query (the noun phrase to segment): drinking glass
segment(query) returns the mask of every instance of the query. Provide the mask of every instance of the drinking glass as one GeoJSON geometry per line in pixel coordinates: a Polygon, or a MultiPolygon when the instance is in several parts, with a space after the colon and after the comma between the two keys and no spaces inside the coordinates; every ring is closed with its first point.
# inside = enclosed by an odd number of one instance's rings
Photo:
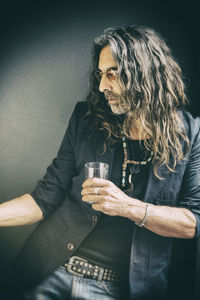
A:
{"type": "MultiPolygon", "coordinates": [[[[90,162],[85,164],[85,179],[89,179],[91,178],[98,177],[96,178],[108,179],[109,165],[107,163],[99,162],[90,162]]],[[[92,204],[93,202],[94,201],[90,201],[89,204],[92,204]]]]}
{"type": "Polygon", "coordinates": [[[93,178],[95,177],[104,179],[108,179],[108,177],[109,165],[107,163],[99,162],[90,162],[85,164],[85,179],[93,178]]]}

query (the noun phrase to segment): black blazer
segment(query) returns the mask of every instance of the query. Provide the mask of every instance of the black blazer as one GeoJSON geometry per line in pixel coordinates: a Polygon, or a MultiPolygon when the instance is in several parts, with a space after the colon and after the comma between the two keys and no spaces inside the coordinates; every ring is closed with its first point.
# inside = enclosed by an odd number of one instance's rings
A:
{"type": "MultiPolygon", "coordinates": [[[[38,283],[66,261],[79,246],[84,239],[97,224],[100,213],[93,210],[91,206],[81,200],[81,186],[84,180],[84,166],[86,162],[95,161],[107,162],[110,166],[108,178],[112,178],[113,152],[108,149],[102,156],[103,132],[96,133],[92,138],[88,138],[91,127],[87,119],[82,118],[87,110],[87,103],[79,102],[76,106],[71,118],[60,148],[56,157],[48,168],[43,180],[39,181],[36,188],[31,194],[43,211],[45,220],[40,223],[29,237],[14,263],[14,268],[28,286],[38,283]]],[[[132,299],[164,299],[172,286],[174,296],[182,284],[183,272],[181,268],[187,257],[191,257],[191,241],[162,237],[144,228],[140,228],[133,223],[133,231],[130,264],[130,291],[132,299]],[[181,241],[180,250],[173,251],[181,241]],[[175,265],[177,266],[171,271],[175,265]]],[[[159,175],[164,176],[166,180],[160,181],[153,175],[153,167],[150,167],[149,176],[143,201],[158,205],[185,207],[191,210],[195,215],[197,222],[196,237],[200,231],[200,122],[199,118],[194,119],[188,112],[180,111],[191,145],[185,159],[178,164],[175,173],[169,173],[164,165],[159,170],[159,175]]],[[[186,268],[191,266],[190,260],[184,270],[188,276],[186,268]]],[[[187,287],[187,291],[191,292],[191,287],[187,287]]]]}

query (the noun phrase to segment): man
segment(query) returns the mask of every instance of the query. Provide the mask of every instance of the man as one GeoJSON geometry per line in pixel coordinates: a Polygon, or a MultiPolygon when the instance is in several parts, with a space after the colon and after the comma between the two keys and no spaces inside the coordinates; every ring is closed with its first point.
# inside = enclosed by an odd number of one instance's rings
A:
{"type": "Polygon", "coordinates": [[[194,119],[183,107],[187,102],[180,68],[163,40],[154,30],[137,26],[130,26],[126,28],[109,28],[95,41],[91,82],[87,102],[81,102],[76,105],[57,156],[47,170],[46,174],[31,194],[24,195],[1,205],[0,210],[0,226],[23,225],[41,221],[24,246],[15,262],[15,267],[19,274],[30,288],[24,299],[128,299],[130,294],[131,299],[177,299],[181,294],[181,287],[187,298],[192,291],[187,278],[192,278],[192,273],[188,274],[189,242],[200,234],[200,123],[199,118],[194,119]],[[92,161],[105,162],[109,164],[109,180],[95,178],[84,180],[84,164],[92,161]],[[184,285],[183,279],[187,280],[187,286],[184,285]]]}

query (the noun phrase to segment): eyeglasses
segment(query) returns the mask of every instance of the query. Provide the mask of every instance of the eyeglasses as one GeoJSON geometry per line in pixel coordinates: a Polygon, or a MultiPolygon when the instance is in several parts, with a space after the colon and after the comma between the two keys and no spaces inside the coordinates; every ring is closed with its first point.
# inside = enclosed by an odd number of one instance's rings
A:
{"type": "Polygon", "coordinates": [[[118,75],[118,71],[113,69],[107,69],[107,70],[103,72],[99,70],[98,69],[95,73],[95,75],[98,81],[100,81],[104,73],[108,79],[111,80],[116,80],[116,79],[118,75]]]}

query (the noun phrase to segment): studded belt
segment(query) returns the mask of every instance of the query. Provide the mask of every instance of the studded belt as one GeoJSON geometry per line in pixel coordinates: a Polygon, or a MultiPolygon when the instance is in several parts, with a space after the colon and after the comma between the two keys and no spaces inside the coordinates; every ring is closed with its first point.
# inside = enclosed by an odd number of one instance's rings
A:
{"type": "Polygon", "coordinates": [[[100,266],[93,264],[89,263],[88,261],[77,256],[72,256],[69,260],[69,261],[65,263],[65,267],[68,273],[73,275],[80,276],[86,278],[94,279],[100,281],[104,280],[105,281],[118,282],[122,282],[122,277],[120,273],[112,269],[108,268],[104,268],[100,266]]]}

